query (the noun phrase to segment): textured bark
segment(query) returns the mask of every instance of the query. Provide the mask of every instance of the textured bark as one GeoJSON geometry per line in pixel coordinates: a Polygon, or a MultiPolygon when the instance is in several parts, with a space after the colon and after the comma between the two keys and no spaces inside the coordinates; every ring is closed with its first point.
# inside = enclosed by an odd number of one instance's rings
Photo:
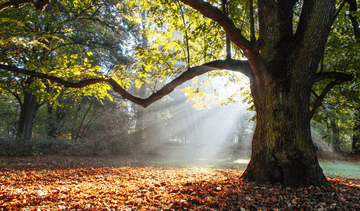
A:
{"type": "Polygon", "coordinates": [[[273,1],[264,1],[264,23],[268,33],[264,41],[264,45],[261,54],[248,54],[248,60],[255,74],[254,78],[250,78],[251,84],[251,92],[254,99],[254,104],[257,114],[257,123],[253,138],[251,159],[247,169],[242,177],[257,183],[274,183],[278,182],[290,187],[298,188],[312,185],[316,186],[329,185],[318,163],[315,146],[311,140],[309,103],[312,84],[316,78],[316,72],[329,32],[332,18],[330,14],[334,14],[334,1],[305,1],[296,34],[292,34],[292,25],[287,23],[289,14],[278,12],[282,7],[286,8],[293,5],[294,1],[281,1],[277,4],[273,1]]]}
{"type": "Polygon", "coordinates": [[[242,177],[255,182],[256,184],[269,182],[274,183],[278,182],[290,187],[297,188],[313,185],[320,186],[328,184],[318,163],[316,151],[311,138],[309,110],[308,105],[311,87],[306,82],[296,80],[286,77],[269,76],[263,79],[262,85],[257,87],[255,82],[251,86],[252,93],[257,114],[257,121],[252,144],[252,153],[250,162],[247,169],[242,177]]]}

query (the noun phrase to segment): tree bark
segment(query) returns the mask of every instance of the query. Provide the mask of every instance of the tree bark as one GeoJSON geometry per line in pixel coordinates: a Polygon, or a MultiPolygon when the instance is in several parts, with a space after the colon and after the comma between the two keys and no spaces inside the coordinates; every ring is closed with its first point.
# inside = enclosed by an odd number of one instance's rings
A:
{"type": "Polygon", "coordinates": [[[335,13],[334,1],[304,1],[303,9],[296,33],[292,35],[293,27],[287,22],[292,20],[288,18],[289,14],[283,8],[291,10],[293,1],[281,1],[277,3],[270,1],[258,6],[264,8],[264,27],[268,33],[264,39],[264,44],[261,54],[253,51],[246,54],[255,76],[250,79],[250,86],[256,112],[257,123],[253,137],[251,161],[242,177],[258,184],[267,182],[274,183],[278,182],[292,188],[298,188],[312,185],[317,186],[329,185],[318,162],[316,150],[311,138],[310,125],[310,114],[309,107],[311,88],[316,78],[316,73],[328,36],[331,24],[331,14],[335,13]]]}
{"type": "Polygon", "coordinates": [[[32,135],[33,123],[37,111],[40,107],[41,105],[37,102],[36,97],[36,96],[31,93],[24,91],[24,98],[23,102],[21,106],[21,110],[20,114],[18,127],[17,132],[17,138],[19,141],[24,142],[30,139],[32,135]]]}
{"type": "Polygon", "coordinates": [[[249,179],[257,184],[269,182],[274,183],[278,182],[290,187],[297,188],[313,185],[320,186],[328,184],[326,179],[319,165],[316,153],[316,149],[311,138],[310,125],[309,104],[310,90],[311,86],[305,82],[285,77],[269,76],[258,87],[254,82],[251,86],[251,89],[257,114],[256,117],[257,122],[253,138],[251,160],[242,178],[249,179]]]}

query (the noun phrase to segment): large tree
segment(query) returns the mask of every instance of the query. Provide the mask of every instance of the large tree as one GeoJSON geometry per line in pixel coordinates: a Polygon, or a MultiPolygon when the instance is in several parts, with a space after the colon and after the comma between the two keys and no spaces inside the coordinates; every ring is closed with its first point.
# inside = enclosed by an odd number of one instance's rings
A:
{"type": "Polygon", "coordinates": [[[267,182],[274,183],[278,182],[290,187],[297,188],[311,185],[318,186],[327,185],[328,183],[319,165],[310,131],[310,115],[309,104],[312,86],[315,81],[325,78],[336,78],[342,76],[334,72],[317,72],[319,63],[323,55],[328,36],[336,14],[336,0],[330,0],[258,0],[256,5],[250,0],[248,7],[244,6],[244,1],[230,1],[228,5],[229,16],[225,6],[226,2],[194,0],[180,0],[185,4],[189,6],[202,15],[221,26],[233,44],[241,50],[247,60],[232,60],[229,48],[226,60],[215,60],[198,66],[190,67],[178,77],[158,91],[145,99],[132,96],[115,80],[111,78],[95,78],[76,82],[72,82],[65,79],[27,70],[4,64],[0,64],[0,69],[51,79],[63,84],[67,87],[80,87],[95,83],[106,82],[126,99],[146,107],[175,89],[180,84],[198,75],[214,70],[224,69],[241,72],[250,79],[250,86],[256,112],[257,123],[253,137],[251,161],[242,177],[258,184],[267,182]],[[242,21],[235,19],[245,12],[249,18],[249,34],[242,30],[242,21]]]}

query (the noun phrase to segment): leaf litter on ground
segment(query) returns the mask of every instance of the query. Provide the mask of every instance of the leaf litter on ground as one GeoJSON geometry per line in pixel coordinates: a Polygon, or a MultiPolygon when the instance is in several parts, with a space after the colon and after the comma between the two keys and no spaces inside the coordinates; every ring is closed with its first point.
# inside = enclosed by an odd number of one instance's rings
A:
{"type": "Polygon", "coordinates": [[[42,157],[15,158],[18,165],[11,166],[7,158],[0,158],[0,210],[242,210],[332,210],[360,210],[360,180],[341,178],[327,177],[333,187],[308,187],[295,190],[278,184],[269,184],[257,185],[239,178],[244,171],[228,169],[153,167],[140,164],[123,163],[116,159],[106,161],[99,157],[80,157],[44,156],[42,157]]]}

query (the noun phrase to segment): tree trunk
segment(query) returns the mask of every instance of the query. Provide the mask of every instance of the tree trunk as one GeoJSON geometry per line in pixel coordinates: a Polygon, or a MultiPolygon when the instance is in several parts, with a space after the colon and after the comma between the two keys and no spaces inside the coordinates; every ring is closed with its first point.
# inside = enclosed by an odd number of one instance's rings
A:
{"type": "Polygon", "coordinates": [[[360,126],[356,126],[356,128],[355,126],[353,130],[352,145],[352,152],[355,154],[360,155],[360,126]]]}
{"type": "Polygon", "coordinates": [[[257,114],[256,118],[257,122],[253,138],[251,160],[242,178],[249,179],[257,184],[269,182],[274,183],[278,182],[290,187],[297,188],[313,185],[320,186],[328,184],[323,172],[318,163],[315,147],[311,139],[309,109],[309,98],[311,85],[303,81],[295,80],[285,77],[269,77],[263,81],[262,86],[256,86],[253,82],[251,89],[257,114]]]}
{"type": "Polygon", "coordinates": [[[47,136],[51,137],[55,137],[57,136],[56,131],[56,124],[54,118],[53,112],[53,108],[54,104],[52,104],[48,103],[47,108],[47,112],[49,117],[48,118],[47,125],[48,123],[46,130],[47,128],[47,136]]]}
{"type": "Polygon", "coordinates": [[[356,154],[360,155],[360,116],[359,118],[360,112],[360,108],[356,108],[355,113],[355,122],[353,130],[352,143],[352,152],[356,154]]]}
{"type": "Polygon", "coordinates": [[[333,135],[333,140],[332,147],[334,152],[338,152],[342,151],[340,149],[340,138],[339,129],[337,128],[335,118],[331,117],[330,118],[329,117],[330,121],[330,122],[333,135]]]}
{"type": "Polygon", "coordinates": [[[33,126],[33,122],[35,118],[35,115],[37,111],[40,107],[41,106],[36,100],[36,96],[31,93],[25,92],[24,90],[24,98],[23,102],[21,106],[21,110],[20,114],[18,127],[17,132],[17,139],[22,142],[29,140],[31,138],[33,126]]]}
{"type": "Polygon", "coordinates": [[[311,89],[316,77],[318,66],[323,54],[325,46],[332,22],[335,11],[335,1],[313,0],[304,3],[300,22],[297,26],[296,33],[294,33],[292,9],[295,5],[295,1],[260,1],[264,3],[259,5],[259,9],[264,11],[262,19],[259,21],[261,26],[260,35],[263,39],[256,44],[262,48],[260,52],[252,50],[244,52],[253,71],[253,76],[250,75],[250,86],[256,112],[256,118],[257,122],[253,138],[251,159],[247,168],[242,177],[258,184],[267,182],[274,183],[278,182],[292,188],[299,188],[313,185],[318,186],[329,185],[318,162],[316,150],[311,138],[310,125],[310,115],[309,106],[311,89]]]}
{"type": "MultiPolygon", "coordinates": [[[[133,142],[135,150],[137,150],[141,147],[143,140],[144,121],[144,112],[145,114],[144,108],[143,108],[139,106],[135,106],[136,112],[136,123],[135,130],[133,138],[133,142]]],[[[144,97],[146,89],[146,85],[144,83],[139,90],[139,95],[140,97],[144,97]]]]}

